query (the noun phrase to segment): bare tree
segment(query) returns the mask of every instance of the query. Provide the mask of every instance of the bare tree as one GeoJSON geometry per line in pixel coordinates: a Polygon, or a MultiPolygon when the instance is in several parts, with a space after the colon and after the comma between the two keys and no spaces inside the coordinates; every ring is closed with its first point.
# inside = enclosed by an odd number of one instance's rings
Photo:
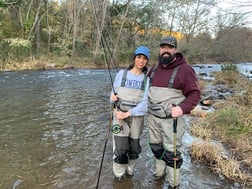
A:
{"type": "Polygon", "coordinates": [[[128,0],[126,10],[122,20],[121,25],[117,38],[114,48],[113,54],[112,56],[113,60],[115,57],[116,51],[118,47],[118,44],[122,33],[123,27],[124,29],[124,24],[127,18],[127,15],[128,13],[131,0],[128,0]]]}
{"type": "Polygon", "coordinates": [[[221,29],[227,27],[239,27],[252,25],[252,2],[248,1],[244,2],[245,1],[236,0],[232,0],[224,7],[220,6],[223,4],[217,4],[216,7],[218,11],[216,18],[217,24],[216,28],[221,29]]]}
{"type": "Polygon", "coordinates": [[[204,28],[207,28],[209,21],[208,22],[211,6],[216,2],[214,1],[213,1],[191,0],[193,1],[185,1],[182,5],[183,9],[182,10],[178,15],[180,19],[179,20],[179,25],[181,33],[185,35],[187,43],[188,42],[189,42],[191,38],[197,34],[198,34],[204,30],[204,28]]]}

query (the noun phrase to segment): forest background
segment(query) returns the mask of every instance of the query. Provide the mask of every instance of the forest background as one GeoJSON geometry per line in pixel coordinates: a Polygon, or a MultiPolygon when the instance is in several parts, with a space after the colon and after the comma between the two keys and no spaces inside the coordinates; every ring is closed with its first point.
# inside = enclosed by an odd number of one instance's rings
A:
{"type": "Polygon", "coordinates": [[[186,57],[189,63],[221,63],[225,62],[238,63],[252,61],[252,29],[248,26],[252,23],[246,19],[252,14],[252,4],[248,1],[244,3],[234,0],[232,8],[218,7],[218,0],[173,0],[169,1],[161,0],[154,1],[148,0],[143,1],[137,0],[65,0],[58,1],[51,0],[0,0],[0,70],[40,69],[53,68],[69,68],[98,67],[105,66],[106,62],[113,62],[115,66],[128,65],[132,60],[134,49],[139,45],[146,45],[152,50],[151,63],[156,63],[161,35],[173,35],[179,39],[179,49],[186,57]]]}
{"type": "MultiPolygon", "coordinates": [[[[231,160],[221,157],[217,147],[204,144],[192,145],[192,157],[214,163],[213,168],[219,171],[228,178],[246,185],[252,186],[252,142],[251,138],[252,128],[252,85],[251,80],[244,80],[237,71],[235,67],[229,65],[252,61],[252,21],[248,19],[252,14],[252,1],[231,0],[233,5],[228,9],[218,6],[221,1],[215,0],[109,0],[62,0],[58,1],[52,0],[0,0],[0,71],[66,68],[103,68],[109,66],[119,67],[128,65],[133,59],[133,52],[138,45],[147,45],[151,51],[151,57],[150,64],[156,64],[158,57],[158,52],[160,40],[163,35],[171,35],[178,38],[178,50],[182,52],[190,64],[205,63],[228,63],[217,77],[213,84],[219,83],[224,84],[235,91],[238,91],[239,95],[215,104],[216,112],[201,118],[194,123],[193,130],[198,132],[193,134],[207,140],[212,138],[220,140],[227,146],[232,155],[231,160]],[[238,167],[232,158],[241,162],[238,167]],[[243,94],[239,93],[244,90],[243,94]]],[[[202,89],[209,85],[202,80],[200,84],[202,89]]]]}

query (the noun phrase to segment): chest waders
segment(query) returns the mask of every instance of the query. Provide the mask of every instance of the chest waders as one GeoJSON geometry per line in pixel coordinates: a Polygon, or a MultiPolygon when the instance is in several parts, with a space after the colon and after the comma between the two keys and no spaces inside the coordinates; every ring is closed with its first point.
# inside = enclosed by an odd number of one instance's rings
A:
{"type": "MultiPolygon", "coordinates": [[[[145,74],[141,86],[141,91],[136,91],[136,89],[129,89],[129,88],[123,91],[122,90],[124,89],[118,89],[121,91],[120,94],[120,98],[118,102],[116,104],[117,109],[123,111],[123,112],[127,112],[130,109],[136,107],[139,102],[143,96],[142,92],[143,90],[144,92],[147,80],[147,78],[145,74]],[[131,99],[129,100],[128,98],[130,97],[131,99]]],[[[113,124],[111,129],[114,134],[116,134],[120,133],[123,129],[122,125],[120,122],[116,124],[113,124]]],[[[125,70],[122,78],[121,87],[124,88],[125,86],[127,75],[127,70],[125,70]]]]}
{"type": "MultiPolygon", "coordinates": [[[[185,98],[181,90],[173,89],[173,84],[179,67],[175,67],[169,81],[167,88],[150,86],[148,108],[149,112],[149,119],[148,119],[150,127],[150,146],[153,153],[156,159],[155,164],[155,174],[158,178],[164,175],[166,170],[167,177],[169,184],[176,187],[179,183],[180,177],[179,170],[183,162],[181,152],[177,150],[177,145],[181,145],[182,141],[182,137],[184,130],[184,123],[182,118],[172,118],[171,115],[170,109],[172,105],[176,105],[183,101],[185,98]],[[177,134],[177,122],[182,125],[179,127],[179,131],[177,134]],[[177,136],[180,139],[177,142],[177,136]]],[[[150,76],[150,82],[152,82],[152,77],[154,76],[155,68],[154,69],[150,76]]]]}
{"type": "MultiPolygon", "coordinates": [[[[114,113],[113,125],[120,125],[120,131],[113,134],[113,172],[116,177],[121,178],[126,172],[130,175],[134,174],[133,173],[133,167],[135,166],[136,160],[141,152],[141,148],[139,140],[144,127],[144,116],[131,116],[127,118],[122,120],[118,120],[114,113]]],[[[146,75],[141,83],[141,89],[126,88],[125,86],[127,75],[127,71],[125,71],[122,80],[121,86],[117,89],[117,93],[119,97],[119,101],[116,105],[116,109],[125,112],[133,108],[139,104],[144,96],[145,84],[147,78],[146,75]]]]}

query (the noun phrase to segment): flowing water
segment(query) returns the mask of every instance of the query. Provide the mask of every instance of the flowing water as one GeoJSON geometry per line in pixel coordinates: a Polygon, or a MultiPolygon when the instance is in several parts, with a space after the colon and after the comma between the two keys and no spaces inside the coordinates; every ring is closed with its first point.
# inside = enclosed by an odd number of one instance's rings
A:
{"type": "MultiPolygon", "coordinates": [[[[111,84],[108,71],[100,69],[78,69],[72,70],[25,71],[19,72],[0,72],[0,189],[91,189],[96,188],[99,170],[105,143],[107,144],[105,151],[102,169],[98,188],[107,189],[122,189],[126,188],[139,189],[149,188],[156,189],[168,187],[164,180],[154,181],[152,175],[153,157],[148,144],[148,130],[146,126],[141,139],[142,151],[133,177],[127,177],[121,181],[115,180],[112,171],[112,145],[111,132],[107,136],[110,113],[109,95],[111,88],[111,84]]],[[[229,182],[219,175],[215,175],[206,167],[191,162],[188,151],[193,138],[187,132],[184,137],[184,159],[181,188],[198,189],[206,189],[241,188],[239,184],[229,182]]]]}

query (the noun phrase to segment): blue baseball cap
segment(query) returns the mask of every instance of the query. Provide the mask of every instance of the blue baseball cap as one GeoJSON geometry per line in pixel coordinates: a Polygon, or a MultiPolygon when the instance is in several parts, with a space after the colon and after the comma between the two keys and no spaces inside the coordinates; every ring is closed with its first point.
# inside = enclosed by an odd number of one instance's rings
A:
{"type": "Polygon", "coordinates": [[[135,56],[141,54],[147,57],[148,61],[150,58],[150,52],[149,48],[148,48],[145,46],[141,46],[137,47],[134,54],[135,56]]]}

